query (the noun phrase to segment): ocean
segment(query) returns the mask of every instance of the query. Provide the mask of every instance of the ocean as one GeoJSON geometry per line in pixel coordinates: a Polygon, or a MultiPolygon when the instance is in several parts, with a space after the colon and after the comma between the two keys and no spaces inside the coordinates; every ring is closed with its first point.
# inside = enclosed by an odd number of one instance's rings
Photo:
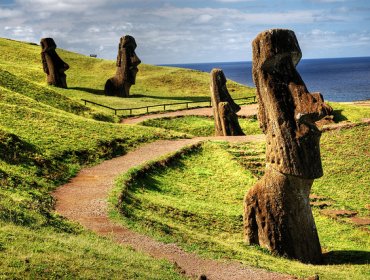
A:
{"type": "MultiPolygon", "coordinates": [[[[297,67],[298,71],[310,92],[321,92],[325,100],[342,102],[345,101],[353,101],[370,99],[370,57],[357,57],[355,58],[340,58],[318,59],[305,59],[301,60],[297,67]]],[[[181,64],[165,65],[192,69],[209,72],[214,68],[221,68],[224,72],[227,78],[248,86],[254,86],[251,72],[252,62],[219,62],[217,63],[181,64]]]]}

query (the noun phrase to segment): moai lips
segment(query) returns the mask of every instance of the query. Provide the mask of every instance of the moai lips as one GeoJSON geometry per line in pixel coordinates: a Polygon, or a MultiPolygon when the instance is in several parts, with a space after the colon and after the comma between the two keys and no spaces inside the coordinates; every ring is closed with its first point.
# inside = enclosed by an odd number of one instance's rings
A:
{"type": "Polygon", "coordinates": [[[44,71],[47,75],[47,84],[63,88],[67,88],[66,78],[65,71],[69,69],[69,65],[62,60],[58,55],[55,50],[57,46],[52,38],[43,38],[40,43],[42,51],[41,53],[41,57],[44,71]]]}
{"type": "Polygon", "coordinates": [[[106,95],[124,97],[128,97],[131,86],[135,83],[138,70],[137,66],[142,62],[138,57],[135,52],[136,47],[137,47],[135,39],[131,36],[127,35],[120,38],[120,41],[118,49],[117,62],[116,61],[117,70],[115,76],[107,80],[104,91],[106,95]]]}
{"type": "Polygon", "coordinates": [[[320,153],[319,142],[321,133],[316,126],[315,122],[326,116],[330,111],[330,107],[324,103],[322,95],[318,93],[310,94],[295,67],[301,59],[301,51],[293,31],[280,29],[272,29],[259,34],[252,43],[253,49],[253,77],[257,90],[257,97],[259,106],[258,113],[261,128],[266,135],[266,171],[264,177],[247,193],[244,203],[244,219],[245,239],[250,244],[258,244],[269,249],[271,252],[310,263],[319,263],[322,257],[320,245],[314,221],[309,203],[309,195],[313,180],[323,175],[320,153]]]}
{"type": "Polygon", "coordinates": [[[226,86],[227,81],[225,75],[221,69],[213,69],[211,72],[211,84],[210,86],[212,103],[215,122],[215,136],[230,136],[245,135],[242,130],[239,124],[238,119],[237,113],[240,109],[240,106],[235,103],[229,93],[226,86]]]}

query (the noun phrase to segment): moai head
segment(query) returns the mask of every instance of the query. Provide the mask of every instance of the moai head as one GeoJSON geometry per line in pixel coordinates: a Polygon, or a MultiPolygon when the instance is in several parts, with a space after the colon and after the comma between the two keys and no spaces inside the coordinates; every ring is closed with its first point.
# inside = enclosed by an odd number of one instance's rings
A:
{"type": "Polygon", "coordinates": [[[266,135],[266,161],[268,165],[284,174],[288,174],[310,179],[321,177],[323,173],[320,156],[319,141],[321,133],[314,123],[328,114],[328,107],[323,101],[322,95],[318,93],[310,94],[295,67],[301,59],[302,54],[295,35],[293,31],[281,29],[271,29],[261,33],[253,40],[253,79],[256,86],[259,106],[258,116],[262,130],[266,135]]]}
{"type": "Polygon", "coordinates": [[[57,46],[56,47],[55,41],[51,38],[42,38],[40,44],[42,50],[41,53],[42,62],[44,71],[47,75],[47,80],[48,84],[54,85],[54,86],[66,88],[67,87],[65,71],[69,69],[69,65],[62,60],[58,55],[55,50],[57,46]]]}
{"type": "Polygon", "coordinates": [[[230,95],[227,89],[226,83],[227,81],[225,75],[221,69],[213,69],[211,72],[211,80],[210,84],[211,98],[215,123],[215,136],[231,136],[244,135],[244,134],[239,124],[237,115],[236,113],[240,110],[240,106],[236,104],[230,95]]]}
{"type": "Polygon", "coordinates": [[[137,45],[135,39],[131,36],[127,35],[120,38],[119,48],[118,52],[117,61],[116,65],[120,68],[116,71],[119,71],[126,83],[131,84],[129,85],[135,84],[136,79],[136,75],[138,71],[137,67],[141,62],[141,61],[135,52],[137,45]]]}
{"type": "Polygon", "coordinates": [[[240,110],[240,106],[236,104],[230,95],[227,88],[226,84],[227,80],[222,70],[216,68],[211,70],[211,82],[210,86],[213,93],[211,96],[214,103],[217,104],[221,102],[228,102],[233,112],[236,113],[240,110]]]}

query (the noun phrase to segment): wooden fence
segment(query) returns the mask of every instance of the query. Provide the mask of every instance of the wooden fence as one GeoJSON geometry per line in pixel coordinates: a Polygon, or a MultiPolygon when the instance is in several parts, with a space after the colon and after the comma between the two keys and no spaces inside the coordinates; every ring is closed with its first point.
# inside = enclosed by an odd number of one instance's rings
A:
{"type": "MultiPolygon", "coordinates": [[[[84,99],[80,99],[85,102],[84,103],[86,106],[88,102],[89,103],[98,106],[106,108],[111,110],[114,111],[114,112],[116,116],[118,111],[125,111],[129,112],[129,115],[132,115],[133,111],[136,110],[141,110],[145,109],[147,114],[148,112],[149,114],[149,108],[159,107],[163,107],[163,111],[169,110],[170,105],[171,106],[180,105],[185,105],[186,107],[184,108],[189,109],[189,104],[204,103],[210,104],[206,106],[201,106],[204,107],[211,107],[212,105],[211,100],[195,101],[191,101],[175,103],[171,103],[154,105],[130,108],[115,108],[101,104],[91,101],[84,99]]],[[[248,97],[233,99],[236,100],[246,100],[253,99],[253,103],[255,102],[256,98],[255,96],[250,96],[252,97],[248,97]]]]}

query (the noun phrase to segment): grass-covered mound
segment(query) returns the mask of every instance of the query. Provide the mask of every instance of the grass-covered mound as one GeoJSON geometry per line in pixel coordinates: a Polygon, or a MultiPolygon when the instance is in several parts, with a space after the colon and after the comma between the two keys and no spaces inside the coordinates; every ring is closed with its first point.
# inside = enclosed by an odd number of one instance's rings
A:
{"type": "MultiPolygon", "coordinates": [[[[45,85],[45,77],[41,70],[39,47],[23,43],[1,39],[0,68],[0,279],[80,278],[153,279],[177,279],[181,278],[167,262],[155,260],[116,244],[108,239],[97,237],[70,223],[53,212],[54,202],[50,194],[57,186],[74,176],[81,167],[123,154],[139,145],[160,139],[177,138],[180,134],[157,128],[123,125],[112,123],[115,119],[109,115],[86,107],[75,98],[69,98],[66,90],[45,85]]],[[[71,53],[71,57],[79,57],[81,61],[88,58],[71,53]]]]}
{"type": "MultiPolygon", "coordinates": [[[[60,49],[56,49],[61,58],[70,65],[70,69],[66,72],[68,89],[52,88],[52,90],[77,101],[82,104],[81,98],[86,99],[112,107],[119,108],[126,108],[146,106],[156,104],[173,103],[185,101],[198,101],[210,98],[209,87],[209,74],[202,72],[193,70],[169,67],[155,66],[143,64],[139,65],[139,70],[136,83],[131,89],[131,98],[108,97],[103,95],[103,91],[106,80],[114,75],[116,70],[115,61],[110,61],[88,57],[60,49]]],[[[43,73],[40,54],[41,50],[40,46],[0,38],[0,47],[2,51],[0,54],[0,69],[3,69],[16,76],[28,80],[32,81],[44,87],[46,86],[46,78],[45,73],[43,73]]],[[[230,92],[234,98],[250,96],[255,94],[253,89],[229,80],[228,87],[230,92]]],[[[91,105],[94,110],[101,110],[112,115],[112,111],[91,105]]],[[[152,111],[160,110],[163,108],[153,108],[152,111]]],[[[144,113],[139,111],[134,111],[133,114],[144,113]]]]}
{"type": "MultiPolygon", "coordinates": [[[[184,117],[166,118],[150,119],[140,123],[145,126],[156,127],[168,129],[175,131],[180,132],[186,133],[195,136],[213,136],[215,131],[214,124],[214,119],[210,117],[196,116],[182,116],[184,117]]],[[[243,131],[247,135],[258,134],[262,133],[259,127],[258,121],[254,118],[239,118],[239,123],[243,131]]]]}
{"type": "MultiPolygon", "coordinates": [[[[123,223],[139,231],[144,232],[167,242],[175,242],[187,249],[209,257],[218,258],[236,259],[253,266],[303,277],[319,274],[320,279],[363,279],[369,276],[369,253],[370,245],[368,232],[347,222],[331,219],[321,214],[318,208],[313,209],[321,243],[327,264],[315,266],[272,256],[264,250],[253,246],[246,246],[242,239],[242,201],[246,191],[258,180],[251,171],[242,167],[239,162],[248,161],[248,157],[256,160],[261,152],[261,144],[234,144],[230,146],[223,144],[207,143],[197,152],[189,153],[165,168],[156,167],[145,175],[130,180],[130,174],[123,175],[117,187],[125,190],[119,210],[123,213],[123,223]]],[[[365,205],[369,198],[369,164],[367,151],[369,150],[369,126],[361,126],[352,129],[335,131],[323,134],[322,139],[322,150],[325,175],[322,179],[315,181],[313,192],[317,195],[324,196],[333,201],[332,208],[340,208],[359,211],[360,215],[366,213],[365,205]]]]}

